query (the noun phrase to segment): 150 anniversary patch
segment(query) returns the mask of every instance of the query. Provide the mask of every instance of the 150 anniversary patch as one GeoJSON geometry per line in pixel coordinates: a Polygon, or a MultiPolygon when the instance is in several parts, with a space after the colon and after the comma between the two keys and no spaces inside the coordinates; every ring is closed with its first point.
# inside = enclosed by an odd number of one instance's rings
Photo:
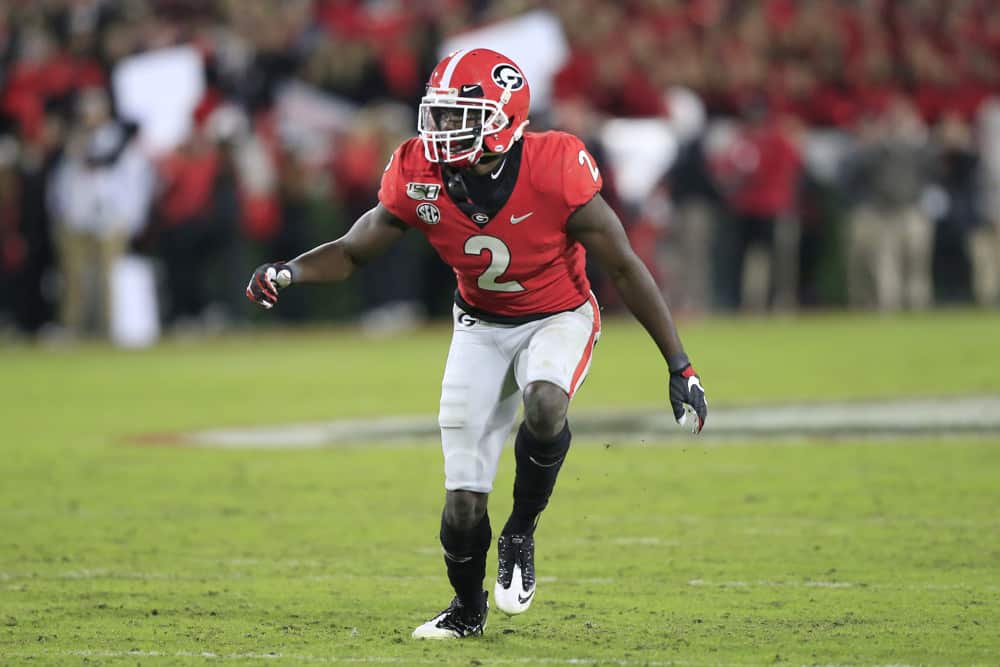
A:
{"type": "Polygon", "coordinates": [[[411,182],[407,184],[406,193],[409,198],[416,200],[422,200],[433,201],[438,199],[441,187],[440,184],[411,182]]]}

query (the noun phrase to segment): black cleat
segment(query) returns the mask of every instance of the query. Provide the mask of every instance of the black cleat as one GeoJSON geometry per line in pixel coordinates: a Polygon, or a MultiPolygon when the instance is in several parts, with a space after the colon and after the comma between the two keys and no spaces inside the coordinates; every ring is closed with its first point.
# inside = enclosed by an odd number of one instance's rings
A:
{"type": "Polygon", "coordinates": [[[482,606],[478,609],[471,609],[463,606],[457,596],[453,600],[448,608],[430,620],[419,626],[412,633],[412,638],[437,639],[447,639],[462,638],[482,635],[485,629],[489,606],[487,599],[489,594],[483,590],[482,597],[482,606]]]}
{"type": "Polygon", "coordinates": [[[534,562],[534,541],[532,535],[501,535],[498,541],[498,572],[495,590],[495,603],[500,610],[510,615],[519,614],[528,609],[534,597],[536,586],[534,562]]]}

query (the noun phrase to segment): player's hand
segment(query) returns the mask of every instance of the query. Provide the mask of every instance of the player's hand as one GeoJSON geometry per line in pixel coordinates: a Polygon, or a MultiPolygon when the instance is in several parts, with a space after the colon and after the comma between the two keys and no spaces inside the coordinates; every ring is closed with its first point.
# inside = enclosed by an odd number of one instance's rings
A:
{"type": "Polygon", "coordinates": [[[692,433],[700,433],[707,417],[707,400],[699,377],[692,365],[688,363],[679,369],[671,371],[669,387],[669,397],[674,416],[679,425],[690,423],[692,433]]]}
{"type": "Polygon", "coordinates": [[[289,286],[292,282],[292,273],[290,267],[283,262],[262,264],[254,272],[246,289],[247,298],[269,310],[277,303],[279,290],[289,286]]]}

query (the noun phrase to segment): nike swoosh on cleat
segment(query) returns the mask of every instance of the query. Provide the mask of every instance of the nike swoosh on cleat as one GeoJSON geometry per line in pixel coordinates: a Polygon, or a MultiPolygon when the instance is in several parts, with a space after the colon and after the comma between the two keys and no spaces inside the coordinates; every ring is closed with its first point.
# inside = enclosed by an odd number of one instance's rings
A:
{"type": "Polygon", "coordinates": [[[518,593],[518,601],[522,604],[526,603],[531,600],[533,596],[535,591],[533,589],[527,596],[523,596],[518,593]]]}
{"type": "Polygon", "coordinates": [[[521,216],[517,216],[511,215],[510,219],[510,223],[513,225],[519,224],[520,222],[533,215],[533,211],[521,216]]]}

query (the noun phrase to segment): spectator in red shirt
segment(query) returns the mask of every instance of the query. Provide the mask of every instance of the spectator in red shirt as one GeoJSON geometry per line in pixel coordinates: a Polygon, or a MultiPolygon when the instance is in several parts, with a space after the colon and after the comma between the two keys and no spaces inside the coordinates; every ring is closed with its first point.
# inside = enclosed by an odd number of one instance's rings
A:
{"type": "Polygon", "coordinates": [[[745,123],[728,149],[716,164],[723,192],[733,217],[731,279],[736,280],[735,300],[742,307],[753,310],[762,310],[772,303],[777,307],[793,307],[797,300],[798,228],[796,218],[796,194],[802,170],[802,164],[790,121],[770,115],[761,101],[749,107],[745,113],[745,123]]]}
{"type": "Polygon", "coordinates": [[[161,162],[160,168],[163,191],[157,207],[158,231],[155,240],[155,252],[163,260],[170,289],[165,316],[166,322],[176,328],[193,329],[218,323],[223,324],[239,316],[241,303],[230,295],[240,293],[240,285],[230,283],[238,274],[232,269],[238,263],[241,250],[240,216],[241,212],[235,164],[230,143],[216,143],[202,127],[196,127],[187,141],[161,162]]]}

